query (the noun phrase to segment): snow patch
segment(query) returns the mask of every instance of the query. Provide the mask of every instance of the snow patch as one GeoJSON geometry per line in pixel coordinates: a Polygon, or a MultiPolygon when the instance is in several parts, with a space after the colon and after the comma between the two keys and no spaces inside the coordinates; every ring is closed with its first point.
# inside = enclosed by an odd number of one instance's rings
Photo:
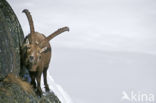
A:
{"type": "MultiPolygon", "coordinates": [[[[52,90],[59,99],[61,102],[62,103],[73,103],[70,97],[66,91],[58,84],[56,83],[48,71],[47,73],[47,78],[50,90],[52,90]]],[[[44,90],[44,85],[43,78],[41,82],[42,90],[44,90]]]]}

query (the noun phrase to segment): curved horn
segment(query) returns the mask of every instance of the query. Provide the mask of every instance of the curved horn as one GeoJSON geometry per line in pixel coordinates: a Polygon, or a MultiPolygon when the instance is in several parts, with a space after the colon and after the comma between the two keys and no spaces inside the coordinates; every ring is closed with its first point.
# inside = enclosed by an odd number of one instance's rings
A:
{"type": "Polygon", "coordinates": [[[49,41],[58,35],[66,31],[69,31],[69,28],[68,27],[64,27],[62,28],[61,28],[56,31],[47,37],[41,42],[40,42],[39,46],[42,47],[47,43],[49,42],[47,41],[49,41]]]}
{"type": "Polygon", "coordinates": [[[34,26],[33,22],[32,17],[28,9],[25,9],[21,12],[25,13],[28,19],[30,27],[30,33],[33,34],[35,32],[34,27],[34,26]]]}

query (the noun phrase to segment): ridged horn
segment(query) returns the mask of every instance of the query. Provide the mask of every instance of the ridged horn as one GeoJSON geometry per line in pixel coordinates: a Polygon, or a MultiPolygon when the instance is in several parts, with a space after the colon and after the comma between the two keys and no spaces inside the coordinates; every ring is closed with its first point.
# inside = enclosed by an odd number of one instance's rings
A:
{"type": "Polygon", "coordinates": [[[51,34],[42,41],[41,41],[39,45],[41,48],[45,45],[52,39],[58,35],[66,31],[69,31],[69,28],[68,27],[65,27],[61,28],[57,30],[53,33],[51,34]]]}
{"type": "Polygon", "coordinates": [[[34,28],[34,24],[32,18],[32,17],[28,9],[25,9],[21,12],[25,13],[28,19],[29,24],[30,28],[30,32],[32,35],[35,31],[34,28]]]}

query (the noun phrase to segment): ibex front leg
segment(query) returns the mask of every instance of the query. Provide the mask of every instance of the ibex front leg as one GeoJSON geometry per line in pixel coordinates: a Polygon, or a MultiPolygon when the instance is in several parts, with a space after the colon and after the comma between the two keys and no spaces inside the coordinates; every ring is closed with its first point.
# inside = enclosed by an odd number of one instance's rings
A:
{"type": "Polygon", "coordinates": [[[42,94],[41,85],[40,80],[41,82],[41,76],[42,72],[38,71],[37,72],[37,78],[36,76],[37,82],[37,93],[41,98],[42,94]]]}
{"type": "Polygon", "coordinates": [[[35,90],[36,87],[36,81],[35,83],[36,72],[29,72],[31,79],[31,86],[32,84],[35,90]]]}

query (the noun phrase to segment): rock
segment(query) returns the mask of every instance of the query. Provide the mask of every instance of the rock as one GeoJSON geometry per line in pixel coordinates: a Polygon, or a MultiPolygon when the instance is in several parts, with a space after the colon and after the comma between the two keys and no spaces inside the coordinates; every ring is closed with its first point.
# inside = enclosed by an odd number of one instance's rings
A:
{"type": "Polygon", "coordinates": [[[49,93],[45,93],[44,97],[43,95],[42,98],[41,97],[39,103],[61,103],[58,98],[57,98],[53,92],[47,92],[49,93]]]}
{"type": "Polygon", "coordinates": [[[4,82],[0,82],[0,103],[38,103],[39,99],[38,101],[37,95],[36,97],[35,94],[30,84],[26,82],[21,80],[20,78],[13,74],[9,74],[3,81],[4,82]]]}
{"type": "Polygon", "coordinates": [[[20,79],[21,78],[13,74],[8,74],[8,76],[2,81],[4,82],[0,82],[0,103],[61,103],[58,98],[57,98],[53,92],[45,93],[43,94],[46,94],[41,97],[41,98],[36,95],[32,87],[29,83],[24,81],[20,79]]]}
{"type": "Polygon", "coordinates": [[[20,70],[20,47],[23,41],[24,37],[22,29],[16,16],[9,4],[4,0],[0,0],[0,80],[2,80],[7,74],[11,72],[17,75],[19,74],[20,70]]]}

